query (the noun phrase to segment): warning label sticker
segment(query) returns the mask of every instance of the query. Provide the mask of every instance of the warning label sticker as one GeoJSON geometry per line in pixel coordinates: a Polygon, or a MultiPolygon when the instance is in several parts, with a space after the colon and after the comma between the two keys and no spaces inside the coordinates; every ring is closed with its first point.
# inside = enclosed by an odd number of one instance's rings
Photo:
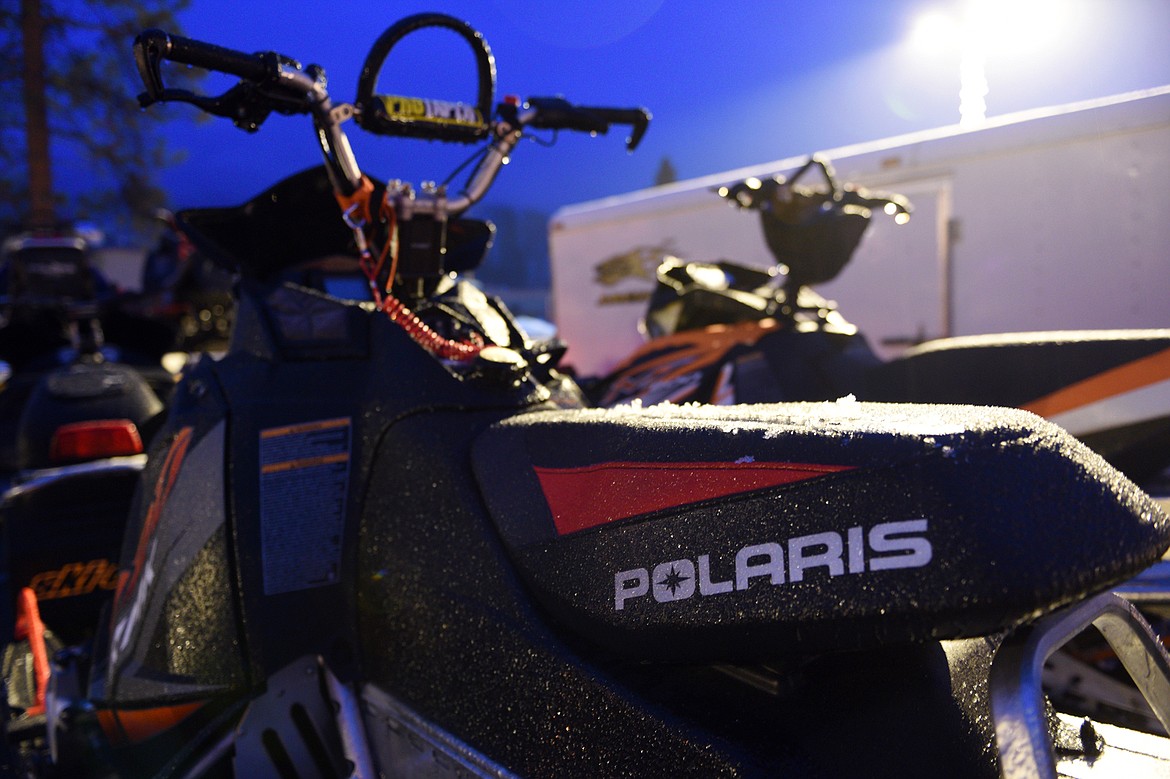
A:
{"type": "Polygon", "coordinates": [[[350,418],[339,418],[266,429],[260,432],[260,489],[262,562],[265,594],[270,595],[327,585],[338,582],[352,443],[350,418]]]}

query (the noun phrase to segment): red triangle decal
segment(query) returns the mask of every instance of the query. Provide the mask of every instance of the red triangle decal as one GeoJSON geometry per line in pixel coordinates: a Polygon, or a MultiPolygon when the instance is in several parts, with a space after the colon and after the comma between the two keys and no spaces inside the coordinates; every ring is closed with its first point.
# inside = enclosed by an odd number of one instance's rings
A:
{"type": "Polygon", "coordinates": [[[764,462],[683,463],[661,462],[610,462],[571,468],[534,467],[553,517],[559,535],[563,535],[630,517],[716,498],[802,481],[852,469],[852,466],[764,462]]]}

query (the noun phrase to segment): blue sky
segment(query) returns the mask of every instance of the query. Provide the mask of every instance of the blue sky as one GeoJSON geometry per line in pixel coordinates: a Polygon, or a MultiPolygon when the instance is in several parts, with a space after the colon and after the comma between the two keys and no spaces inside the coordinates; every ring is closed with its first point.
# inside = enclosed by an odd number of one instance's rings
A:
{"type": "MultiPolygon", "coordinates": [[[[489,196],[493,203],[552,212],[556,207],[649,187],[663,158],[667,157],[682,180],[842,145],[952,124],[958,121],[959,45],[936,36],[935,46],[923,46],[913,35],[917,21],[928,11],[957,16],[961,0],[783,0],[718,3],[707,0],[410,0],[325,4],[300,0],[259,4],[227,0],[194,0],[182,18],[187,35],[244,50],[275,50],[326,67],[334,100],[351,101],[365,52],[383,29],[400,17],[423,11],[439,11],[466,19],[483,32],[496,57],[499,95],[560,95],[582,104],[647,107],[655,116],[641,148],[627,156],[620,134],[594,139],[562,133],[555,147],[523,144],[489,196]]],[[[1170,84],[1170,49],[1163,40],[1170,27],[1170,3],[1165,0],[1056,0],[1034,36],[990,51],[986,62],[989,116],[1170,84]]],[[[283,176],[319,162],[306,118],[273,116],[257,135],[249,135],[220,120],[195,124],[190,106],[169,105],[150,108],[172,120],[158,126],[188,158],[161,176],[175,207],[230,204],[242,201],[283,176]]],[[[439,35],[393,54],[379,86],[383,92],[470,101],[474,95],[472,64],[462,41],[439,35]]],[[[370,137],[349,125],[360,165],[377,178],[442,179],[473,150],[431,142],[370,137]]],[[[1003,15],[1041,0],[1013,0],[1003,15]]]]}

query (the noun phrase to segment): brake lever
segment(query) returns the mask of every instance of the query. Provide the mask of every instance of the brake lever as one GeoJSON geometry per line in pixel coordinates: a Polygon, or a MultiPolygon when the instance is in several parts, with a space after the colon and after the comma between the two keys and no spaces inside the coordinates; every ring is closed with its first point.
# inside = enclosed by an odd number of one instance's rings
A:
{"type": "Polygon", "coordinates": [[[256,85],[246,81],[242,81],[226,92],[217,96],[204,95],[181,89],[165,88],[153,95],[146,91],[137,97],[141,107],[145,108],[157,102],[180,102],[190,104],[209,114],[231,119],[236,126],[250,133],[256,132],[272,111],[272,107],[258,98],[256,85]]]}
{"type": "Polygon", "coordinates": [[[138,97],[141,106],[145,107],[163,99],[163,95],[168,91],[163,82],[161,67],[167,38],[166,34],[158,30],[148,30],[135,40],[133,48],[136,64],[145,87],[147,91],[138,97]]]}
{"type": "Polygon", "coordinates": [[[608,123],[629,125],[632,131],[626,140],[626,147],[628,152],[632,152],[638,146],[646,132],[652,116],[645,108],[621,109],[593,107],[584,107],[579,110],[591,113],[601,118],[608,123]]]}
{"type": "Polygon", "coordinates": [[[640,143],[648,128],[649,123],[652,117],[649,111],[641,109],[634,109],[635,114],[631,123],[631,132],[626,141],[627,152],[633,152],[640,143]]]}

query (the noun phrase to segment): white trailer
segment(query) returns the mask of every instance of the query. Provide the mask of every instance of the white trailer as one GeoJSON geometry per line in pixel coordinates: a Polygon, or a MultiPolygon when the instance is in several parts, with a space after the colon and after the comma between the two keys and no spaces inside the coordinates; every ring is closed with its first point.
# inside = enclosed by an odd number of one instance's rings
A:
{"type": "MultiPolygon", "coordinates": [[[[974,131],[951,127],[818,152],[832,162],[841,181],[907,196],[914,206],[913,218],[904,226],[877,215],[852,261],[835,281],[818,287],[886,356],[921,340],[947,336],[1042,330],[1170,327],[1170,91],[1168,87],[1002,117],[974,131]]],[[[789,174],[808,159],[801,156],[563,208],[554,213],[550,226],[553,319],[570,347],[566,360],[581,375],[603,374],[643,342],[637,326],[654,283],[654,269],[665,254],[696,261],[726,259],[761,267],[772,265],[756,212],[731,208],[714,189],[747,178],[789,174]]]]}

